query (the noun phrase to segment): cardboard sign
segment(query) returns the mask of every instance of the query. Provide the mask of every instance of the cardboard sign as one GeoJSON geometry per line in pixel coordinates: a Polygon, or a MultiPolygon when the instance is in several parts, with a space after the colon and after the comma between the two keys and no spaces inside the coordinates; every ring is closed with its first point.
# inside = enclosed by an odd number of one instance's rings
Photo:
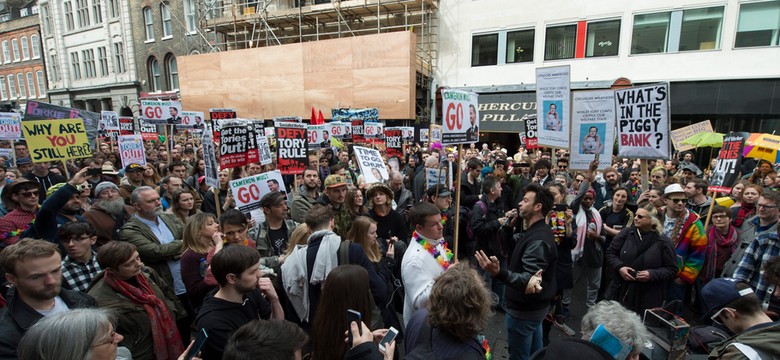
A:
{"type": "Polygon", "coordinates": [[[120,125],[119,134],[122,135],[130,135],[135,134],[135,129],[134,122],[132,117],[119,117],[119,127],[120,125]]]}
{"type": "Polygon", "coordinates": [[[230,181],[231,192],[236,203],[236,208],[242,212],[246,213],[260,208],[260,201],[264,195],[273,192],[281,192],[287,196],[287,191],[282,178],[282,173],[279,171],[272,171],[248,177],[230,181]]]}
{"type": "Polygon", "coordinates": [[[379,122],[375,122],[364,122],[364,137],[367,139],[381,139],[384,133],[383,129],[384,125],[379,122]]]}
{"type": "Polygon", "coordinates": [[[379,150],[372,149],[364,147],[356,146],[354,148],[354,153],[359,164],[360,170],[363,176],[364,182],[369,184],[374,183],[384,183],[389,179],[389,175],[379,150]]]}
{"type": "Polygon", "coordinates": [[[141,109],[142,117],[147,123],[156,124],[165,124],[172,125],[181,123],[181,102],[177,101],[142,100],[141,101],[141,109]]]}
{"type": "Polygon", "coordinates": [[[397,156],[403,156],[402,141],[402,132],[401,128],[385,128],[384,135],[385,133],[386,150],[386,154],[388,157],[397,156]]]}
{"type": "Polygon", "coordinates": [[[538,149],[538,140],[537,136],[538,132],[538,119],[536,115],[527,116],[525,122],[526,131],[525,134],[525,147],[528,149],[538,149]]]}
{"type": "Polygon", "coordinates": [[[443,131],[442,145],[461,144],[468,144],[477,142],[479,137],[479,125],[478,94],[460,90],[442,90],[442,97],[443,131]]]}
{"type": "Polygon", "coordinates": [[[69,119],[82,118],[90,145],[95,148],[100,115],[99,113],[78,109],[54,105],[33,100],[28,100],[26,103],[25,112],[23,116],[23,121],[34,120],[69,119]]]}
{"type": "Polygon", "coordinates": [[[615,90],[615,104],[617,120],[618,142],[618,155],[622,157],[646,159],[670,159],[669,118],[669,83],[615,90]]]}
{"type": "Polygon", "coordinates": [[[0,113],[0,140],[18,140],[22,137],[21,132],[21,114],[10,112],[8,113],[0,113]]]}
{"type": "Polygon", "coordinates": [[[731,190],[735,183],[739,180],[740,168],[743,158],[743,150],[745,138],[743,136],[732,133],[724,136],[723,144],[718,154],[716,166],[712,170],[712,174],[708,191],[722,192],[730,194],[731,190]]]}
{"type": "Polygon", "coordinates": [[[317,149],[326,148],[330,146],[330,131],[326,124],[321,124],[317,125],[308,125],[307,131],[308,141],[308,149],[317,149]]]}
{"type": "Polygon", "coordinates": [[[698,133],[705,132],[714,132],[710,119],[704,121],[671,131],[671,140],[674,147],[677,151],[684,151],[689,150],[694,148],[692,145],[682,144],[682,141],[698,133]]]}
{"type": "Polygon", "coordinates": [[[572,129],[570,169],[577,170],[587,170],[597,153],[599,156],[599,169],[603,169],[611,165],[614,140],[615,111],[613,90],[595,90],[593,91],[576,91],[573,96],[572,129]]]}
{"type": "Polygon", "coordinates": [[[283,175],[293,175],[302,173],[308,165],[307,146],[307,124],[288,122],[282,122],[280,123],[275,123],[277,150],[277,167],[283,175]]]}
{"type": "Polygon", "coordinates": [[[240,120],[224,120],[221,122],[220,157],[220,165],[221,169],[231,168],[243,166],[247,164],[257,162],[259,158],[258,157],[256,145],[256,138],[254,134],[254,125],[248,121],[240,120]]]}
{"type": "Polygon", "coordinates": [[[101,111],[101,117],[99,131],[107,132],[108,131],[120,131],[119,123],[118,119],[119,117],[117,113],[113,111],[101,111]]]}
{"type": "Polygon", "coordinates": [[[201,139],[203,151],[203,158],[205,166],[205,183],[209,186],[215,188],[219,188],[218,171],[219,173],[212,134],[208,131],[204,131],[201,139]]]}
{"type": "Polygon", "coordinates": [[[204,112],[183,111],[180,123],[175,126],[178,128],[202,128],[204,121],[204,112]]]}
{"type": "Polygon", "coordinates": [[[123,135],[118,138],[118,144],[122,165],[124,167],[134,163],[141,165],[146,165],[146,157],[144,145],[141,135],[123,135]]]}
{"type": "Polygon", "coordinates": [[[86,130],[82,119],[63,119],[58,121],[44,120],[31,120],[22,122],[22,131],[29,147],[33,163],[56,161],[78,158],[92,157],[92,151],[86,134],[86,130]]]}
{"type": "Polygon", "coordinates": [[[569,117],[570,111],[570,65],[556,67],[542,68],[536,69],[536,80],[537,118],[540,123],[538,130],[538,145],[565,149],[569,148],[570,121],[569,117]]]}

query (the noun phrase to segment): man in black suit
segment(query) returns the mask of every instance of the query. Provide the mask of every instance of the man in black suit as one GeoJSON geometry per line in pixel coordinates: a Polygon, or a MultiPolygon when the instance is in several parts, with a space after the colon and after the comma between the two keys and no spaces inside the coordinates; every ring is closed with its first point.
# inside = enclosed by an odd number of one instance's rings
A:
{"type": "Polygon", "coordinates": [[[469,129],[467,129],[466,135],[468,141],[478,141],[479,134],[479,130],[477,124],[476,126],[477,116],[475,105],[471,104],[469,105],[470,119],[470,123],[471,125],[469,129]]]}

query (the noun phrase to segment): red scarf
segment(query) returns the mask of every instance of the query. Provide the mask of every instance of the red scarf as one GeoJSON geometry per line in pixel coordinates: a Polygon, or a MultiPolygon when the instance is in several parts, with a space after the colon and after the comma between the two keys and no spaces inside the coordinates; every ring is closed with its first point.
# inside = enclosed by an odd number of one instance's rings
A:
{"type": "Polygon", "coordinates": [[[104,282],[109,286],[120,294],[130,299],[133,303],[142,305],[149,318],[154,344],[154,352],[158,360],[176,359],[180,356],[184,349],[175,321],[169,310],[163,301],[155,295],[154,291],[144,275],[140,274],[135,277],[138,287],[134,286],[127,282],[118,278],[111,271],[106,271],[104,277],[104,282]]]}
{"type": "Polygon", "coordinates": [[[734,226],[738,228],[743,224],[744,220],[751,216],[755,213],[756,205],[754,204],[743,203],[740,207],[734,220],[734,226]]]}

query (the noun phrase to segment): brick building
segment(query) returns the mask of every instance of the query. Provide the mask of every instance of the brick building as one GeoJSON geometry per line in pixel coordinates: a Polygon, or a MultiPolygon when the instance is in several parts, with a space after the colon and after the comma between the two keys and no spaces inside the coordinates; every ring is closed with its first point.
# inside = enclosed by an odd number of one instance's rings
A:
{"type": "Polygon", "coordinates": [[[8,6],[0,11],[0,105],[4,111],[12,109],[23,110],[28,99],[47,101],[47,84],[40,37],[38,8],[32,1],[17,7],[8,6]]]}

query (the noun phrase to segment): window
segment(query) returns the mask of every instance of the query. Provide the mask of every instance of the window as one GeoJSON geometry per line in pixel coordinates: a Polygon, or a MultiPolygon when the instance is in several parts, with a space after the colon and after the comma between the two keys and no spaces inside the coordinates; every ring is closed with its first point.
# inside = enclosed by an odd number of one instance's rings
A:
{"type": "Polygon", "coordinates": [[[11,58],[10,53],[9,44],[7,40],[4,40],[2,43],[2,47],[4,59],[3,63],[9,63],[11,62],[11,58]]]}
{"type": "Polygon", "coordinates": [[[51,56],[50,54],[50,62],[51,70],[50,72],[52,81],[59,81],[61,78],[59,68],[58,57],[56,54],[52,54],[51,56]]]}
{"type": "Polygon", "coordinates": [[[498,45],[498,34],[488,34],[484,35],[475,35],[472,39],[472,66],[477,66],[496,65],[498,57],[497,55],[498,45]]]}
{"type": "Polygon", "coordinates": [[[218,13],[217,6],[218,8],[217,0],[205,0],[206,12],[206,19],[209,20],[216,18],[218,13]]]}
{"type": "Polygon", "coordinates": [[[4,76],[0,76],[0,99],[3,100],[8,100],[8,95],[4,76]]]}
{"type": "Polygon", "coordinates": [[[81,28],[88,27],[90,24],[89,11],[89,7],[88,0],[76,0],[77,8],[76,13],[77,11],[77,15],[78,27],[81,28]]]}
{"type": "Polygon", "coordinates": [[[120,42],[116,42],[118,43],[114,43],[114,54],[115,58],[114,62],[115,68],[115,72],[118,74],[125,73],[126,69],[125,65],[124,54],[123,44],[120,42]]]}
{"type": "Polygon", "coordinates": [[[46,96],[46,91],[47,87],[46,87],[44,75],[43,71],[36,71],[36,76],[38,88],[39,97],[42,98],[46,96]]]}
{"type": "Polygon", "coordinates": [[[195,33],[197,30],[195,2],[194,0],[184,0],[184,8],[185,20],[188,33],[195,33]]]}
{"type": "Polygon", "coordinates": [[[92,0],[92,4],[93,18],[95,24],[100,24],[104,21],[102,21],[101,1],[103,0],[92,0]]]}
{"type": "Polygon", "coordinates": [[[81,72],[80,67],[79,56],[77,52],[72,52],[71,54],[70,52],[71,64],[72,76],[73,80],[77,80],[81,79],[81,72]]]}
{"type": "Polygon", "coordinates": [[[19,94],[19,98],[26,98],[26,89],[24,81],[24,76],[22,73],[18,73],[17,76],[17,82],[19,94]]]}
{"type": "Polygon", "coordinates": [[[163,38],[167,38],[172,37],[172,23],[170,9],[167,4],[163,3],[160,6],[162,22],[163,34],[163,38]]]}
{"type": "Polygon", "coordinates": [[[166,68],[168,75],[168,81],[169,89],[172,90],[178,89],[179,87],[178,70],[176,58],[171,54],[169,54],[166,59],[166,68]]]}
{"type": "Polygon", "coordinates": [[[35,85],[33,76],[32,72],[27,72],[26,75],[26,80],[28,89],[29,97],[31,98],[35,98],[36,96],[35,85]]]}
{"type": "Polygon", "coordinates": [[[29,60],[30,56],[29,41],[27,37],[23,36],[21,39],[21,45],[23,60],[29,60]]]}
{"type": "Polygon", "coordinates": [[[43,26],[43,30],[45,35],[51,35],[52,22],[50,9],[48,4],[42,7],[43,26]]]}
{"type": "Polygon", "coordinates": [[[18,39],[12,39],[11,44],[12,44],[13,56],[13,61],[16,62],[20,61],[20,53],[18,39]]]}
{"type": "Polygon", "coordinates": [[[635,15],[632,35],[631,54],[640,54],[666,52],[669,33],[669,28],[671,13],[666,11],[665,13],[660,13],[639,15],[635,15]]]}
{"type": "Polygon", "coordinates": [[[507,32],[506,39],[506,63],[533,62],[534,50],[534,42],[535,30],[529,30],[513,31],[507,32]]]}
{"type": "Polygon", "coordinates": [[[75,29],[74,22],[73,10],[71,1],[66,1],[64,4],[64,8],[66,24],[66,28],[69,32],[75,29]]]}
{"type": "Polygon", "coordinates": [[[108,65],[107,52],[106,47],[99,47],[98,50],[98,60],[100,68],[100,74],[103,78],[104,77],[109,75],[108,65]]]}
{"type": "Polygon", "coordinates": [[[16,84],[13,74],[9,74],[7,79],[8,87],[9,87],[10,99],[17,99],[16,84]]]}
{"type": "Polygon", "coordinates": [[[94,54],[94,50],[91,49],[87,50],[82,50],[82,54],[84,73],[84,78],[92,78],[96,77],[96,68],[94,54]]]}
{"type": "Polygon", "coordinates": [[[119,16],[120,8],[120,0],[108,0],[109,10],[109,15],[113,18],[117,17],[119,16]]]}
{"type": "Polygon", "coordinates": [[[735,46],[737,48],[761,46],[775,46],[780,45],[780,1],[769,1],[763,2],[744,4],[740,6],[736,37],[735,46]]]}
{"type": "Polygon", "coordinates": [[[30,36],[30,40],[32,47],[32,57],[33,59],[37,59],[41,57],[40,44],[39,36],[34,34],[30,36]]]}
{"type": "Polygon", "coordinates": [[[708,50],[720,49],[720,45],[723,15],[724,7],[712,7],[710,8],[687,10],[683,11],[682,25],[680,34],[679,51],[708,50]]]}
{"type": "Polygon", "coordinates": [[[621,20],[613,20],[611,21],[595,22],[587,24],[587,32],[585,57],[614,56],[618,55],[621,20]]]}
{"type": "Polygon", "coordinates": [[[153,16],[152,11],[150,7],[145,7],[143,10],[144,21],[145,23],[146,41],[154,41],[154,37],[153,16]]]}
{"type": "Polygon", "coordinates": [[[149,83],[152,92],[161,90],[160,85],[160,71],[158,62],[155,57],[151,57],[148,62],[149,83]]]}
{"type": "Polygon", "coordinates": [[[547,27],[546,31],[545,50],[545,60],[570,59],[575,57],[576,33],[577,25],[566,25],[562,26],[547,27]]]}

